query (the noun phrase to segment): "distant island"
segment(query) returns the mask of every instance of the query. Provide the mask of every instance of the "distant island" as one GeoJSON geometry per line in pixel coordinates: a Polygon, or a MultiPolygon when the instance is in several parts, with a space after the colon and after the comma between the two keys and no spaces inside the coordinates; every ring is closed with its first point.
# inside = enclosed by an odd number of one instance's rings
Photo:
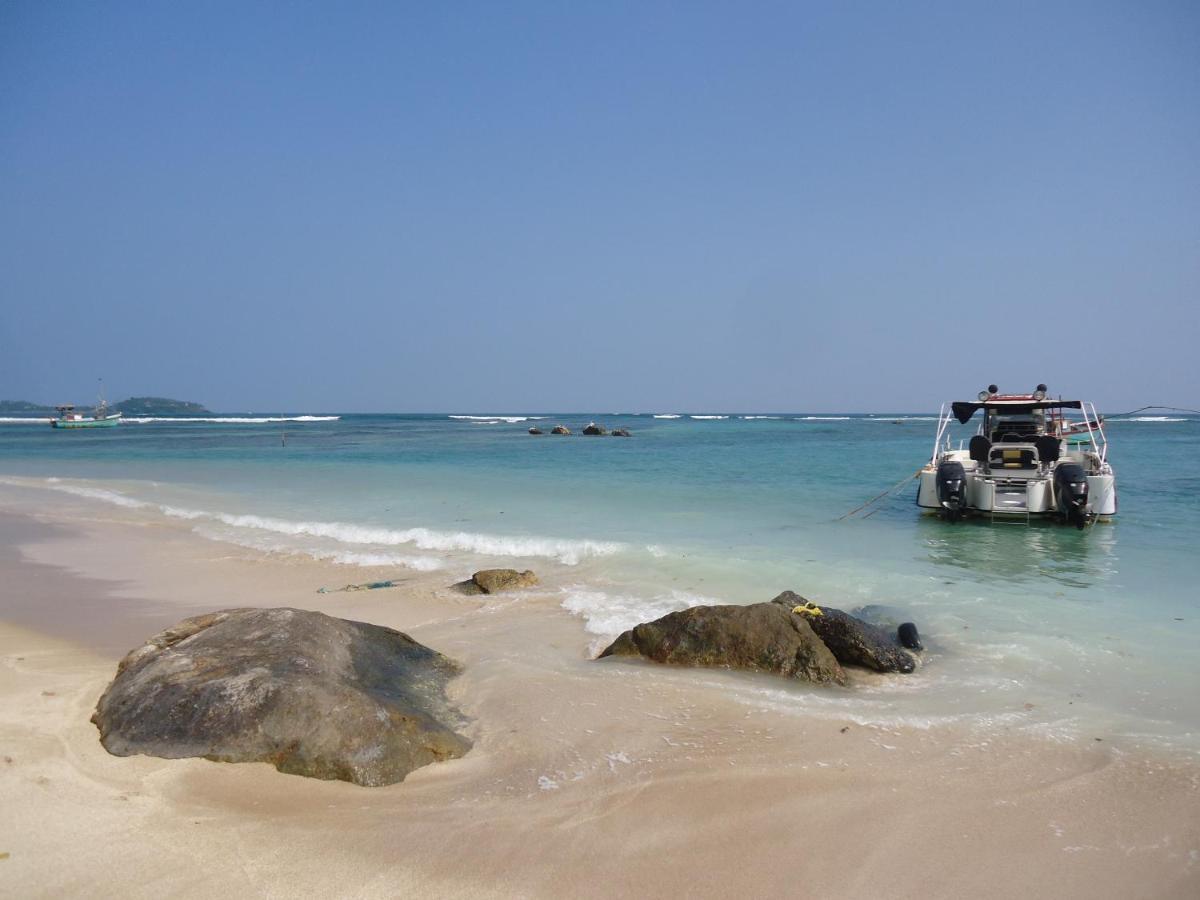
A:
{"type": "MultiPolygon", "coordinates": [[[[158,397],[131,397],[116,403],[109,404],[111,409],[127,415],[201,415],[211,413],[208,409],[199,403],[158,397]]],[[[18,400],[0,400],[0,414],[52,415],[56,412],[54,406],[18,400]]],[[[75,404],[82,409],[91,407],[93,403],[75,404]]]]}
{"type": "Polygon", "coordinates": [[[110,404],[111,408],[119,411],[126,415],[196,415],[209,414],[210,410],[198,403],[159,397],[131,397],[116,403],[110,404]]]}

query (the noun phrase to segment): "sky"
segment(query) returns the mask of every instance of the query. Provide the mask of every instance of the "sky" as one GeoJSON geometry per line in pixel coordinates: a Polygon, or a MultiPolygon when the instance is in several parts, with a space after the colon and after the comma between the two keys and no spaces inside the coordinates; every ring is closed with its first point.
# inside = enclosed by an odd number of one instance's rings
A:
{"type": "Polygon", "coordinates": [[[110,398],[149,394],[199,401],[215,410],[520,412],[915,411],[973,395],[988,382],[1023,391],[1040,382],[1114,412],[1148,404],[1200,407],[1200,3],[1189,2],[634,3],[92,3],[0,2],[0,398],[54,402],[90,400],[101,376],[110,398]]]}

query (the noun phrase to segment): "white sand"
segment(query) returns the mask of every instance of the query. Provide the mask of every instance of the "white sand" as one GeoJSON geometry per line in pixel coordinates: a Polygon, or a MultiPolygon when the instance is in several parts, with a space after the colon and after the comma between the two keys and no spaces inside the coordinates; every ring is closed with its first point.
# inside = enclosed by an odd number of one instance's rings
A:
{"type": "Polygon", "coordinates": [[[498,598],[459,596],[446,572],[419,575],[279,558],[204,540],[187,529],[71,497],[53,500],[0,486],[0,896],[407,896],[1200,897],[1200,769],[1191,758],[1153,758],[1089,737],[1067,745],[1017,735],[872,728],[747,704],[746,675],[587,659],[589,637],[553,591],[498,598]],[[372,789],[283,775],[267,765],[109,756],[88,719],[120,656],[159,629],[198,612],[243,605],[289,605],[399,628],[466,665],[451,691],[471,719],[474,748],[465,758],[417,770],[401,785],[372,789]],[[404,587],[368,592],[316,594],[316,587],[399,576],[404,587]]]}

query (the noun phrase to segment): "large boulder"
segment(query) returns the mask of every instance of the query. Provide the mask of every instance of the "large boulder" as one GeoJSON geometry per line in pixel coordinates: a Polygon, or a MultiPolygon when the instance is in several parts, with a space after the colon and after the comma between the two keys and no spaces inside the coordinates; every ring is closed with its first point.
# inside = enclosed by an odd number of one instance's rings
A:
{"type": "Polygon", "coordinates": [[[464,755],[472,744],[456,731],[463,718],[446,700],[444,686],[459,670],[456,663],[404,634],[388,628],[289,608],[231,609],[191,618],[153,637],[121,660],[115,678],[98,702],[92,721],[99,727],[103,747],[118,757],[139,754],[170,758],[198,757],[227,762],[269,762],[282,772],[373,786],[393,784],[421,766],[464,755]]]}
{"type": "Polygon", "coordinates": [[[493,594],[505,591],[522,589],[536,586],[539,582],[537,575],[531,570],[520,572],[513,569],[489,569],[476,572],[469,580],[459,583],[455,586],[464,594],[493,594]]]}
{"type": "MultiPolygon", "coordinates": [[[[880,672],[911,673],[915,666],[913,657],[900,646],[893,634],[832,607],[820,606],[818,611],[801,614],[841,664],[860,666],[880,672]]],[[[788,610],[811,605],[805,598],[791,591],[784,591],[771,602],[788,610]]]]}
{"type": "Polygon", "coordinates": [[[641,656],[656,662],[690,666],[726,667],[765,672],[818,683],[845,683],[845,674],[832,653],[815,634],[806,617],[794,614],[780,604],[760,603],[746,606],[730,605],[692,607],[637,626],[623,634],[600,654],[600,658],[614,656],[641,656]]]}

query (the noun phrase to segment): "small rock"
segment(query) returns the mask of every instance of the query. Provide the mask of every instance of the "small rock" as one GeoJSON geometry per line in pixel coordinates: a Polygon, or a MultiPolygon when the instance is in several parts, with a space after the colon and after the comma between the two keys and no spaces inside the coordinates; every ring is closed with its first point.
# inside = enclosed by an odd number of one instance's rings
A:
{"type": "Polygon", "coordinates": [[[601,425],[591,422],[582,429],[582,434],[590,436],[597,436],[607,434],[607,430],[601,425]]]}
{"type": "Polygon", "coordinates": [[[631,433],[628,429],[622,428],[616,428],[611,433],[612,436],[625,437],[631,437],[631,433]]]}
{"type": "Polygon", "coordinates": [[[492,594],[510,590],[524,589],[535,586],[540,582],[534,571],[528,570],[521,572],[511,569],[490,569],[476,572],[469,581],[460,583],[459,589],[468,594],[492,594]]]}
{"type": "Polygon", "coordinates": [[[555,426],[551,429],[551,433],[555,435],[571,435],[572,432],[567,428],[561,424],[555,426]]]}
{"type": "Polygon", "coordinates": [[[537,426],[533,426],[528,429],[528,433],[531,435],[540,435],[544,434],[543,430],[537,426]]]}

